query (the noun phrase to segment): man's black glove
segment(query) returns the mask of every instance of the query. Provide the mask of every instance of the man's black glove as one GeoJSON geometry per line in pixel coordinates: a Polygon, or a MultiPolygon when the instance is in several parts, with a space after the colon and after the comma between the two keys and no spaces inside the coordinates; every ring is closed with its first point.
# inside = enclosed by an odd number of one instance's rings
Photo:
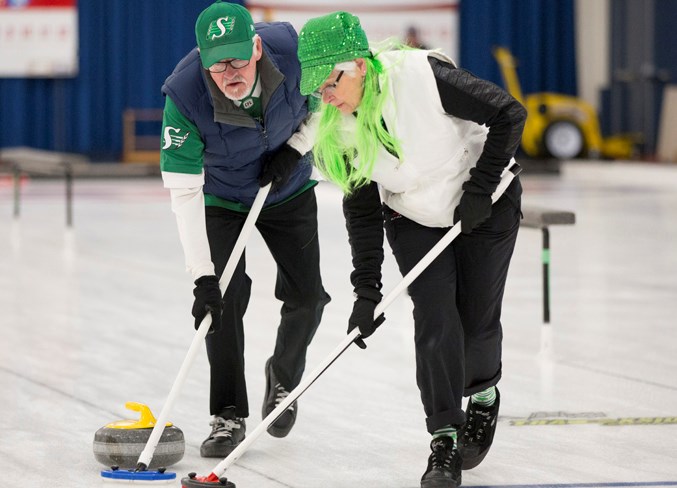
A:
{"type": "Polygon", "coordinates": [[[348,334],[356,328],[359,328],[361,336],[354,341],[356,345],[362,349],[366,349],[366,345],[363,340],[371,335],[376,329],[380,325],[385,321],[385,317],[382,313],[378,318],[374,319],[375,308],[380,301],[382,296],[380,292],[374,288],[363,288],[356,292],[357,298],[354,303],[353,310],[349,320],[348,334]]]}
{"type": "Polygon", "coordinates": [[[193,291],[195,298],[192,310],[192,314],[195,318],[195,329],[198,329],[207,312],[211,313],[212,322],[209,333],[217,332],[221,326],[222,302],[222,297],[219,285],[219,280],[217,276],[211,275],[199,277],[195,282],[195,287],[193,291]]]}
{"type": "Polygon", "coordinates": [[[264,156],[263,167],[258,179],[261,188],[272,182],[271,188],[271,192],[276,191],[286,184],[291,174],[298,164],[301,154],[296,150],[287,144],[284,144],[274,153],[264,156]]]}

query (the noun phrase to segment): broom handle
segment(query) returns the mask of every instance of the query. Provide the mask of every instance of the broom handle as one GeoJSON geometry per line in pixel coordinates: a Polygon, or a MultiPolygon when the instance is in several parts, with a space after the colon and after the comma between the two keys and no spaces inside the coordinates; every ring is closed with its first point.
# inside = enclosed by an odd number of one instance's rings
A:
{"type": "MultiPolygon", "coordinates": [[[[211,474],[207,477],[206,481],[217,481],[225,472],[269,426],[273,424],[296,399],[303,394],[334,361],[360,336],[359,329],[354,328],[344,339],[291,393],[272,411],[262,421],[231,453],[214,468],[211,474]]],[[[380,315],[460,233],[461,225],[454,225],[430,251],[404,277],[395,288],[388,293],[377,306],[374,313],[374,320],[380,315]]],[[[507,188],[515,176],[521,172],[521,167],[516,162],[504,171],[501,180],[496,190],[492,195],[492,203],[496,202],[507,188]]]]}
{"type": "MultiPolygon", "coordinates": [[[[390,293],[383,298],[375,308],[375,312],[374,319],[376,319],[423,271],[458,235],[461,231],[461,225],[454,225],[440,240],[407,274],[390,293]]],[[[492,195],[492,204],[496,202],[503,194],[515,176],[521,172],[521,168],[518,163],[514,163],[513,165],[505,169],[500,182],[496,189],[492,195]]],[[[360,336],[359,331],[355,338],[360,336]]],[[[356,328],[351,332],[356,332],[356,328]]]]}
{"type": "MultiPolygon", "coordinates": [[[[212,322],[211,314],[206,314],[194,336],[188,351],[177,376],[144,449],[138,458],[136,470],[145,471],[149,465],[164,429],[170,412],[191,367],[194,359],[206,336],[212,322]]],[[[223,296],[226,290],[242,254],[249,237],[263,206],[270,189],[271,183],[259,189],[257,194],[233,249],[230,255],[223,273],[219,281],[219,287],[223,296]]]]}

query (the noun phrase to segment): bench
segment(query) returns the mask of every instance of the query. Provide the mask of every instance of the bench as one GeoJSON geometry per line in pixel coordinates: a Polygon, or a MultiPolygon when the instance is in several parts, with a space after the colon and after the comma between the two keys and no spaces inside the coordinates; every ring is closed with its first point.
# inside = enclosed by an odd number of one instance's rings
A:
{"type": "Polygon", "coordinates": [[[125,165],[118,162],[106,163],[91,163],[87,157],[79,154],[42,150],[26,147],[0,148],[0,163],[7,163],[13,175],[13,196],[14,206],[13,214],[16,219],[20,216],[21,184],[21,175],[28,175],[65,177],[66,221],[66,225],[72,228],[73,220],[72,214],[73,190],[73,181],[75,177],[104,177],[137,176],[151,176],[160,174],[159,165],[151,163],[147,164],[138,163],[133,165],[125,165]]]}
{"type": "Polygon", "coordinates": [[[122,160],[126,163],[137,163],[154,162],[159,165],[160,157],[160,139],[159,135],[162,127],[163,109],[142,109],[126,108],[123,113],[123,143],[122,160]]]}
{"type": "MultiPolygon", "coordinates": [[[[160,174],[159,165],[152,163],[147,164],[139,163],[129,165],[118,163],[91,163],[89,159],[79,154],[56,152],[22,147],[0,149],[0,162],[9,163],[13,174],[14,218],[20,217],[21,174],[64,177],[66,184],[65,188],[66,208],[66,225],[72,228],[73,182],[75,177],[155,176],[160,174]]],[[[521,227],[542,229],[543,294],[543,323],[550,323],[550,285],[549,281],[550,247],[549,225],[571,225],[575,223],[575,213],[568,211],[556,210],[535,206],[523,205],[521,227]]]]}
{"type": "Polygon", "coordinates": [[[571,225],[575,224],[575,214],[570,211],[556,210],[535,206],[523,205],[522,210],[523,218],[520,225],[529,228],[534,228],[541,229],[542,233],[543,301],[543,320],[547,325],[550,321],[550,274],[549,270],[550,262],[550,240],[549,227],[552,225],[571,225]]]}

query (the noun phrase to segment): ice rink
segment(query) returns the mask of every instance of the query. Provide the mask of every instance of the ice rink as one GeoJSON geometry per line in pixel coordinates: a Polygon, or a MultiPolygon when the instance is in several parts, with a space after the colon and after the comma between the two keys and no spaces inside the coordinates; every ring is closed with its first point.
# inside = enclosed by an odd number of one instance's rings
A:
{"type": "MultiPolygon", "coordinates": [[[[511,266],[504,304],[504,347],[501,415],[493,448],[480,467],[463,473],[463,486],[615,487],[628,486],[677,486],[677,165],[577,161],[564,164],[560,175],[523,174],[523,203],[576,212],[576,225],[551,227],[551,326],[542,325],[541,232],[522,227],[511,266]]],[[[123,407],[126,401],[146,402],[158,416],[193,336],[191,279],[186,271],[168,195],[159,178],[75,180],[74,227],[66,230],[62,180],[25,179],[20,219],[13,219],[11,181],[0,179],[0,469],[5,487],[74,488],[104,486],[92,449],[93,434],[106,423],[136,415],[123,407]]],[[[410,301],[402,295],[386,312],[386,320],[363,351],[353,346],[300,398],[298,423],[286,439],[262,435],[226,474],[239,488],[417,488],[429,454],[429,441],[414,375],[413,327],[410,301]]],[[[337,189],[325,182],[317,187],[323,279],[332,299],[308,355],[309,372],[344,338],[352,301],[350,253],[337,189]]],[[[273,297],[275,266],[260,236],[254,232],[247,249],[247,268],[253,280],[252,297],[246,317],[246,363],[250,402],[249,432],[260,422],[265,360],[272,354],[280,304],[273,297]]],[[[220,460],[200,458],[199,445],[209,432],[207,359],[201,350],[170,418],[187,436],[184,460],[170,467],[179,478],[192,471],[205,476],[220,460]]],[[[401,278],[388,248],[384,268],[384,292],[393,288],[401,278]]]]}

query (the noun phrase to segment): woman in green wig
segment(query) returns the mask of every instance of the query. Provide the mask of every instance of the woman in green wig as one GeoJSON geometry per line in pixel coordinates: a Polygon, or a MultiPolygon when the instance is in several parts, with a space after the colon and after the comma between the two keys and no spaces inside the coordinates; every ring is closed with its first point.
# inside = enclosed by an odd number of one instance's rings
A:
{"type": "Polygon", "coordinates": [[[507,273],[519,226],[521,187],[517,177],[493,207],[491,197],[505,171],[514,161],[526,116],[524,108],[504,90],[461,69],[440,52],[412,49],[372,50],[357,17],[347,12],[337,12],[309,20],[300,32],[298,50],[302,70],[301,91],[322,101],[314,151],[315,164],[325,177],[337,184],[345,194],[343,203],[354,267],[351,277],[356,299],[349,323],[349,332],[357,326],[363,339],[371,335],[384,318],[373,319],[376,305],[381,299],[381,267],[383,259],[383,227],[402,274],[408,273],[454,224],[461,224],[461,235],[408,287],[414,310],[416,374],[429,432],[433,435],[428,465],[421,480],[421,488],[455,488],[461,485],[461,470],[476,467],[486,455],[493,440],[500,400],[497,384],[501,376],[501,307],[507,273]],[[470,397],[465,412],[462,407],[463,396],[470,397]]]}

